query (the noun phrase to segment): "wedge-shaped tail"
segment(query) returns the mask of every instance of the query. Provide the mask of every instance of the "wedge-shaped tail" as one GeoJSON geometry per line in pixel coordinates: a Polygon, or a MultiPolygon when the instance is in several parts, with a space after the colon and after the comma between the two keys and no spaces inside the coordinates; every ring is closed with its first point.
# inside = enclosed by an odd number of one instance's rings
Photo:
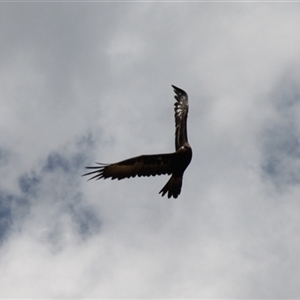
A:
{"type": "Polygon", "coordinates": [[[177,177],[171,176],[169,180],[159,193],[162,193],[162,197],[163,196],[167,193],[168,198],[175,197],[173,198],[177,198],[181,191],[182,183],[182,177],[177,177]]]}

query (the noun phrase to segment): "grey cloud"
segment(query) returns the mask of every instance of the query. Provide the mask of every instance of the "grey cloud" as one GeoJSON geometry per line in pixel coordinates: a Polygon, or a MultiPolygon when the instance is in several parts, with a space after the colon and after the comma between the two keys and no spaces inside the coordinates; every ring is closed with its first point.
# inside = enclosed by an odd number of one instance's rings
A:
{"type": "Polygon", "coordinates": [[[269,121],[262,134],[263,142],[263,149],[262,168],[263,174],[267,176],[272,182],[280,188],[284,187],[286,185],[298,185],[300,181],[299,171],[300,153],[300,144],[299,140],[300,129],[298,120],[299,118],[298,114],[300,105],[300,82],[296,81],[296,77],[284,76],[271,94],[270,97],[270,102],[274,104],[276,114],[274,118],[269,121]]]}
{"type": "Polygon", "coordinates": [[[0,50],[1,109],[0,116],[1,149],[0,153],[1,191],[0,203],[1,269],[0,289],[2,297],[56,298],[122,298],[298,298],[300,294],[298,281],[299,217],[299,106],[299,77],[297,72],[288,72],[292,65],[298,69],[300,46],[298,4],[239,3],[1,3],[0,17],[2,46],[0,50]],[[167,177],[139,178],[133,180],[88,182],[82,176],[85,167],[97,161],[109,163],[140,154],[174,151],[174,102],[171,83],[188,91],[190,99],[188,126],[189,139],[194,151],[193,160],[186,173],[181,197],[175,201],[162,198],[157,194],[167,177]]]}

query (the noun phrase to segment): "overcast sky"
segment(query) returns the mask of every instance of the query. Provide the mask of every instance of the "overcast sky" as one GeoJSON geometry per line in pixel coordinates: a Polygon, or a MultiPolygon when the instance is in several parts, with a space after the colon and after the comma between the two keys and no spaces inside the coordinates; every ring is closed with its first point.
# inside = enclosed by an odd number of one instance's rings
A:
{"type": "Polygon", "coordinates": [[[75,3],[0,3],[0,173],[0,296],[6,298],[215,298],[300,298],[300,292],[300,66],[300,3],[75,3]],[[88,181],[82,176],[86,167],[98,162],[111,163],[142,154],[174,152],[174,96],[171,83],[183,89],[189,94],[188,134],[194,157],[185,174],[181,195],[176,199],[162,198],[158,193],[167,181],[169,176],[128,179],[120,181],[88,181]]]}

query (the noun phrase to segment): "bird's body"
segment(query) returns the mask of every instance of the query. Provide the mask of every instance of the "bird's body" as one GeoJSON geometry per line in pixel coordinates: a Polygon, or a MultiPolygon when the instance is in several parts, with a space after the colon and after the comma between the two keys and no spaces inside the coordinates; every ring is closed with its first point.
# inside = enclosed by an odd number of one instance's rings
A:
{"type": "Polygon", "coordinates": [[[188,95],[184,91],[172,85],[176,94],[175,98],[177,102],[175,102],[175,123],[176,127],[175,132],[175,144],[176,152],[164,154],[148,155],[142,155],[112,164],[105,164],[97,163],[99,166],[89,167],[86,168],[94,170],[83,175],[94,175],[91,179],[111,178],[112,179],[121,179],[139,176],[153,176],[167,174],[173,174],[169,180],[159,193],[163,196],[168,192],[168,198],[172,197],[177,198],[181,190],[183,174],[190,162],[192,157],[192,149],[188,143],[187,134],[188,95]]]}

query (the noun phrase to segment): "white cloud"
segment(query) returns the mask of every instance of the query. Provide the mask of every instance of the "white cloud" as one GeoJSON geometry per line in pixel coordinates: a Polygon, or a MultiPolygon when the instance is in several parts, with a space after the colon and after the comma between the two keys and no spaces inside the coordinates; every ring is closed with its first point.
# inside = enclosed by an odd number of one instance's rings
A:
{"type": "Polygon", "coordinates": [[[143,298],[147,297],[172,298],[298,298],[300,294],[298,273],[299,160],[299,40],[298,29],[300,25],[297,3],[26,3],[12,4],[2,3],[0,16],[3,46],[0,51],[1,78],[0,147],[1,182],[0,187],[0,265],[1,271],[0,288],[2,297],[143,298]],[[190,111],[188,123],[189,140],[193,148],[193,160],[185,174],[182,193],[178,199],[161,198],[158,192],[168,180],[167,176],[117,181],[85,181],[84,167],[97,161],[110,163],[140,154],[170,152],[174,150],[173,94],[171,83],[188,91],[190,99],[190,111]]]}

